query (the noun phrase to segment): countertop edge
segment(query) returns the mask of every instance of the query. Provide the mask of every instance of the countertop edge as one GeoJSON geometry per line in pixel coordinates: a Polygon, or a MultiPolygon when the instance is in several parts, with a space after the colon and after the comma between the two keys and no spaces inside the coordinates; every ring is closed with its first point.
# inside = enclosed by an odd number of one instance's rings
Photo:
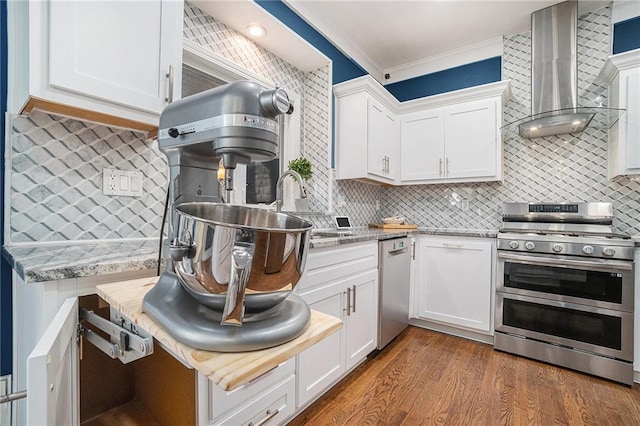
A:
{"type": "MultiPolygon", "coordinates": [[[[97,276],[114,273],[123,273],[157,269],[157,240],[135,241],[116,241],[105,243],[105,242],[59,245],[43,244],[3,246],[3,255],[25,283],[34,283],[97,276]]],[[[344,235],[310,239],[310,249],[334,247],[341,245],[371,241],[377,241],[408,236],[422,236],[427,235],[438,236],[496,238],[499,230],[467,229],[423,227],[416,229],[386,229],[362,228],[352,228],[352,235],[344,235]]],[[[636,248],[640,247],[640,236],[631,236],[636,248]]]]}

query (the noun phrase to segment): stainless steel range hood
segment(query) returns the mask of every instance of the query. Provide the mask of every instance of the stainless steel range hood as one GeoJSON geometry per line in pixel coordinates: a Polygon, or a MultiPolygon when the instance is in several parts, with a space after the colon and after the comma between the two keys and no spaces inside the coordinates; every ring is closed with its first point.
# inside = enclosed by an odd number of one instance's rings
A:
{"type": "Polygon", "coordinates": [[[515,132],[516,128],[519,136],[528,139],[540,137],[581,132],[591,124],[597,127],[608,128],[618,120],[621,110],[609,109],[600,105],[578,106],[577,79],[577,29],[578,1],[571,0],[534,12],[531,17],[531,44],[532,58],[531,81],[531,115],[507,126],[515,132]]]}

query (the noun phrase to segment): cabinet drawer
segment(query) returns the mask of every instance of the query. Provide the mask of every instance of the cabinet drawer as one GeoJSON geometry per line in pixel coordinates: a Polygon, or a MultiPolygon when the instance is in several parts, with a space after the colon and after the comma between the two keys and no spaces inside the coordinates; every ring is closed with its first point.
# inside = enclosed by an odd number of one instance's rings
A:
{"type": "Polygon", "coordinates": [[[270,390],[245,404],[238,407],[226,416],[215,421],[213,425],[274,425],[283,424],[285,419],[289,418],[295,411],[296,407],[295,400],[295,376],[291,375],[287,379],[270,390]]]}
{"type": "Polygon", "coordinates": [[[312,249],[308,256],[304,273],[296,287],[297,291],[299,292],[317,285],[330,282],[368,270],[377,269],[378,265],[378,246],[377,241],[370,242],[349,244],[344,246],[316,249],[312,249]]]}
{"type": "Polygon", "coordinates": [[[268,390],[285,378],[295,373],[295,358],[292,358],[280,364],[275,368],[248,383],[230,391],[226,391],[207,380],[209,389],[209,398],[210,418],[216,419],[230,410],[253,398],[257,395],[268,390]]]}

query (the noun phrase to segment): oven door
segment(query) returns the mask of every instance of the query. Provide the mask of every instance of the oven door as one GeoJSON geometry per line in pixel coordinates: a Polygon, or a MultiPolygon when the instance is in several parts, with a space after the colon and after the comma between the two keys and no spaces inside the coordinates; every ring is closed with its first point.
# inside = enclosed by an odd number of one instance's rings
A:
{"type": "Polygon", "coordinates": [[[551,300],[498,292],[496,296],[496,331],[529,338],[631,362],[633,358],[633,313],[624,312],[551,300]]]}
{"type": "Polygon", "coordinates": [[[633,312],[634,296],[634,262],[591,258],[578,258],[574,256],[549,255],[530,253],[522,254],[505,251],[498,251],[496,291],[535,297],[602,308],[633,312]]]}

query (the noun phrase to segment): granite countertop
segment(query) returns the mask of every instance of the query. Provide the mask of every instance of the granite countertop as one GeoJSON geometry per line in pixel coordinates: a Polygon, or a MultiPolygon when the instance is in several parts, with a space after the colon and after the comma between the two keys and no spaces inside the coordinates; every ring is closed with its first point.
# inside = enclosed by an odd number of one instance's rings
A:
{"type": "Polygon", "coordinates": [[[118,240],[113,242],[75,242],[71,244],[43,244],[3,246],[3,255],[22,279],[27,283],[58,280],[99,275],[120,272],[127,272],[157,268],[159,240],[124,241],[118,240]]]}
{"type": "Polygon", "coordinates": [[[342,320],[312,309],[309,324],[300,336],[286,343],[267,349],[247,352],[227,353],[199,350],[178,342],[164,329],[143,312],[142,307],[143,296],[155,285],[158,278],[152,277],[100,285],[96,286],[97,293],[114,308],[126,316],[139,327],[149,333],[176,357],[182,360],[225,390],[232,390],[264,374],[300,352],[339,330],[342,326],[342,320]]]}
{"type": "MultiPolygon", "coordinates": [[[[25,283],[41,282],[92,276],[121,272],[157,269],[158,247],[158,240],[123,241],[118,240],[113,242],[104,241],[96,242],[75,242],[71,244],[42,244],[3,246],[3,255],[25,283]]],[[[387,230],[368,228],[354,228],[349,235],[313,237],[309,246],[313,249],[367,241],[376,241],[413,235],[438,235],[495,238],[498,232],[494,230],[476,230],[433,228],[420,228],[416,230],[396,229],[387,230]]],[[[314,232],[324,232],[336,230],[314,230],[314,232]]]]}

